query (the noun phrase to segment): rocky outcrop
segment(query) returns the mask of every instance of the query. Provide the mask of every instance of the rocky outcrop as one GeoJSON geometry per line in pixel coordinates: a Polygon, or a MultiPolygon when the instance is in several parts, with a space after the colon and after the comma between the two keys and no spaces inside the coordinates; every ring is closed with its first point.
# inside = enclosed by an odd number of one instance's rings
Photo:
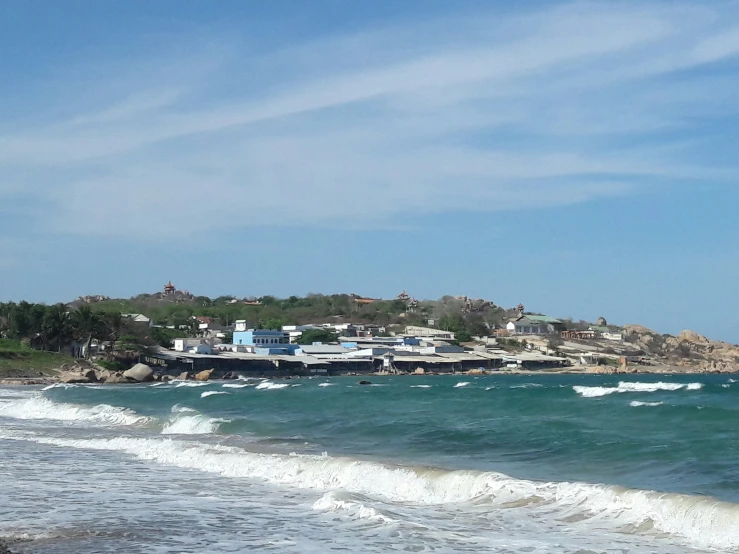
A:
{"type": "Polygon", "coordinates": [[[96,376],[94,370],[86,370],[88,371],[80,372],[64,371],[59,374],[59,383],[78,384],[93,383],[98,381],[96,376]]]}
{"type": "Polygon", "coordinates": [[[739,346],[720,341],[713,341],[702,335],[691,330],[684,330],[677,336],[661,335],[645,327],[638,325],[626,325],[623,329],[626,340],[635,348],[657,357],[669,360],[672,364],[699,369],[703,371],[720,372],[730,372],[739,371],[739,346]]]}
{"type": "Polygon", "coordinates": [[[214,371],[214,369],[209,369],[211,370],[205,370],[198,373],[193,376],[194,380],[199,381],[208,381],[214,371]]]}
{"type": "Polygon", "coordinates": [[[118,373],[114,373],[108,376],[104,382],[106,384],[131,383],[132,382],[125,378],[122,374],[118,373]]]}
{"type": "Polygon", "coordinates": [[[183,372],[176,378],[179,380],[188,380],[192,378],[188,372],[183,372]]]}
{"type": "Polygon", "coordinates": [[[123,373],[123,377],[132,381],[139,382],[145,382],[152,381],[154,377],[154,373],[152,369],[146,364],[138,363],[128,370],[123,373]]]}

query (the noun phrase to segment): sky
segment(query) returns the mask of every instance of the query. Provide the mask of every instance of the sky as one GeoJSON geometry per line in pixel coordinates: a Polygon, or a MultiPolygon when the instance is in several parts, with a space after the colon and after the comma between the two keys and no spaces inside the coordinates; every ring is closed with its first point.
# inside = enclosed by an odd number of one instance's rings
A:
{"type": "Polygon", "coordinates": [[[739,2],[586,2],[386,0],[161,1],[29,0],[0,4],[0,300],[69,301],[87,293],[121,297],[160,290],[168,280],[195,294],[251,296],[341,292],[389,298],[404,290],[420,300],[463,294],[558,317],[642,324],[667,334],[692,329],[716,339],[739,343],[739,188],[739,2]]]}

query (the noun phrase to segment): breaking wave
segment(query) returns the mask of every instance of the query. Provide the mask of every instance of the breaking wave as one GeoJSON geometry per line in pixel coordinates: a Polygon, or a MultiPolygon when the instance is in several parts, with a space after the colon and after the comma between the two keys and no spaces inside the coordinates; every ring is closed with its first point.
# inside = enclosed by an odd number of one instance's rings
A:
{"type": "Polygon", "coordinates": [[[411,385],[410,388],[430,388],[433,386],[431,385],[425,384],[421,384],[419,385],[411,385]]]}
{"type": "MultiPolygon", "coordinates": [[[[212,383],[208,382],[192,381],[178,381],[180,382],[176,382],[175,388],[186,387],[197,387],[206,386],[212,383]]],[[[175,382],[174,380],[173,383],[175,382]]]]}
{"type": "Polygon", "coordinates": [[[269,381],[264,381],[260,383],[255,387],[258,390],[272,390],[281,389],[291,386],[287,383],[276,383],[269,381]]]}
{"type": "Polygon", "coordinates": [[[201,394],[201,398],[205,398],[209,396],[218,395],[226,395],[230,394],[230,393],[223,391],[206,391],[202,393],[201,394]]]}
{"type": "Polygon", "coordinates": [[[587,386],[573,386],[573,390],[584,397],[599,397],[617,393],[640,392],[675,391],[683,389],[691,391],[699,390],[703,387],[703,383],[692,383],[686,384],[662,382],[651,383],[635,382],[626,382],[622,381],[615,387],[587,386]]]}
{"type": "Polygon", "coordinates": [[[242,384],[230,383],[226,383],[222,385],[222,388],[244,388],[252,386],[254,385],[249,384],[242,384]]]}
{"type": "Polygon", "coordinates": [[[321,387],[326,387],[333,386],[336,384],[332,383],[328,383],[324,382],[325,383],[319,383],[318,386],[321,387]]]}
{"type": "Polygon", "coordinates": [[[352,494],[338,491],[332,491],[325,494],[312,505],[313,509],[318,511],[340,513],[352,519],[357,519],[375,521],[383,523],[394,523],[395,520],[378,509],[363,504],[357,496],[352,494]]]}
{"type": "Polygon", "coordinates": [[[650,402],[636,401],[632,401],[630,404],[631,407],[641,407],[646,406],[653,407],[663,405],[663,402],[650,402]]]}
{"type": "Polygon", "coordinates": [[[217,432],[220,424],[229,422],[229,420],[208,417],[191,408],[178,405],[172,407],[172,415],[169,420],[165,423],[161,432],[163,434],[191,435],[206,434],[211,434],[217,432]]]}
{"type": "Polygon", "coordinates": [[[467,386],[471,383],[469,382],[459,382],[454,385],[454,388],[458,388],[467,386]]]}
{"type": "Polygon", "coordinates": [[[108,439],[80,439],[54,438],[0,431],[3,438],[74,448],[119,451],[143,460],[222,475],[226,477],[255,479],[279,485],[327,492],[338,491],[342,493],[326,495],[313,506],[317,509],[348,512],[364,518],[380,518],[385,516],[376,510],[369,510],[352,494],[405,504],[432,505],[467,503],[499,509],[533,509],[561,521],[592,521],[600,526],[606,523],[623,532],[639,533],[655,531],[681,537],[697,548],[733,549],[739,546],[739,505],[706,497],[628,489],[612,486],[571,482],[540,482],[513,478],[500,473],[465,470],[450,471],[428,468],[414,468],[325,456],[252,453],[239,448],[162,439],[123,437],[108,439]]]}
{"type": "Polygon", "coordinates": [[[9,402],[0,403],[0,416],[25,420],[51,420],[71,422],[90,423],[102,425],[143,425],[149,422],[150,418],[141,415],[130,409],[113,406],[106,404],[100,404],[90,407],[55,402],[41,396],[36,396],[9,402]]]}

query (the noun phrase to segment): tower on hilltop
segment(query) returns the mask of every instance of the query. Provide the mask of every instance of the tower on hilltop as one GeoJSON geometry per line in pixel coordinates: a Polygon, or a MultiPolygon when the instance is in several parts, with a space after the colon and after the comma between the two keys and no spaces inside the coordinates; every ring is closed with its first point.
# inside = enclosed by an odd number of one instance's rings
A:
{"type": "Polygon", "coordinates": [[[176,290],[176,287],[172,284],[170,279],[170,281],[164,286],[164,295],[171,295],[175,294],[176,290]]]}

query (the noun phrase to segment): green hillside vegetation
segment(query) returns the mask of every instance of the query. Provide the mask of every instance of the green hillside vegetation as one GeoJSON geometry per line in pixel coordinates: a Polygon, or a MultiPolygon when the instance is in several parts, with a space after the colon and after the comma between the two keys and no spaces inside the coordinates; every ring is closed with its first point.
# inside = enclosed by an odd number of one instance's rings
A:
{"type": "Polygon", "coordinates": [[[15,377],[26,376],[41,373],[45,375],[55,375],[55,369],[74,361],[70,355],[53,352],[35,350],[17,340],[0,339],[0,377],[15,377]]]}
{"type": "Polygon", "coordinates": [[[378,300],[371,303],[357,303],[351,295],[345,294],[326,295],[312,294],[302,297],[277,298],[272,296],[265,296],[250,303],[242,302],[231,303],[233,297],[226,296],[213,299],[204,296],[186,297],[175,295],[168,297],[158,294],[145,294],[129,299],[113,299],[89,304],[96,311],[116,311],[124,313],[141,313],[151,318],[155,325],[185,327],[190,325],[192,316],[207,316],[227,327],[237,320],[246,320],[253,328],[280,329],[283,325],[331,322],[348,322],[383,325],[417,325],[426,326],[428,319],[435,319],[437,327],[462,334],[463,339],[473,335],[488,334],[488,325],[503,324],[512,312],[488,303],[483,309],[476,311],[465,311],[464,301],[448,296],[436,301],[421,301],[411,308],[402,300],[378,300]]]}

